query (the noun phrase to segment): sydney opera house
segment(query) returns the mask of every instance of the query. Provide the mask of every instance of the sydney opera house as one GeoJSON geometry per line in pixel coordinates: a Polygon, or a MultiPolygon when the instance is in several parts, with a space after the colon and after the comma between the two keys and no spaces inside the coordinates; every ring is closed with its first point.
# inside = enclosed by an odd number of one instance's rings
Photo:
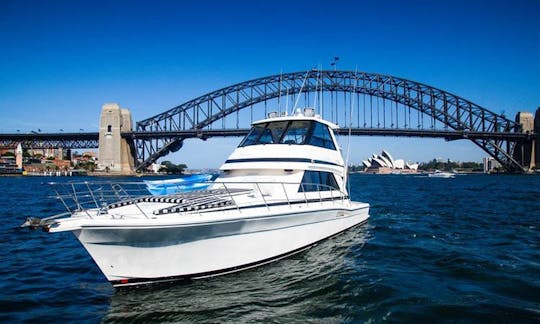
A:
{"type": "Polygon", "coordinates": [[[374,154],[367,160],[361,161],[366,168],[364,172],[369,173],[385,174],[392,173],[416,173],[418,170],[418,164],[414,163],[405,163],[403,159],[398,159],[394,160],[393,157],[386,151],[384,149],[380,155],[374,154]]]}

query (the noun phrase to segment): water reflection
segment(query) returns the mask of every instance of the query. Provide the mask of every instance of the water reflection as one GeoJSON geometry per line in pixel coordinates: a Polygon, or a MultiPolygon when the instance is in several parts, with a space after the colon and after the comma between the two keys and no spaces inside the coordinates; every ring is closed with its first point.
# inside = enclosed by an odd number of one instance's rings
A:
{"type": "Polygon", "coordinates": [[[110,309],[104,320],[109,322],[132,321],[169,321],[216,322],[233,321],[238,322],[255,321],[286,321],[318,318],[325,321],[343,321],[339,300],[347,297],[343,290],[348,288],[347,275],[361,275],[362,267],[360,262],[362,246],[369,238],[369,225],[362,225],[354,228],[334,238],[324,241],[304,252],[259,268],[219,277],[197,281],[187,284],[176,284],[164,286],[154,286],[125,290],[117,290],[111,299],[110,309]],[[329,305],[335,305],[337,309],[329,309],[329,305]]]}

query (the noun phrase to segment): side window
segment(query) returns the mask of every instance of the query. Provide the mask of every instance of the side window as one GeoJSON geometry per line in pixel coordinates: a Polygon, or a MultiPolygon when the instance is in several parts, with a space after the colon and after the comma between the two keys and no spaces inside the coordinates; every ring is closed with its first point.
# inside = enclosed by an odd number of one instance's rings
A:
{"type": "Polygon", "coordinates": [[[329,131],[327,126],[321,123],[317,122],[314,127],[313,132],[308,144],[316,146],[334,150],[336,149],[329,131]]]}
{"type": "Polygon", "coordinates": [[[110,132],[108,133],[112,132],[112,125],[108,125],[107,128],[107,132],[110,132]]]}
{"type": "Polygon", "coordinates": [[[337,189],[335,190],[340,190],[338,185],[333,174],[329,172],[317,171],[305,171],[298,191],[299,192],[327,191],[337,189]]]}
{"type": "Polygon", "coordinates": [[[339,190],[339,187],[337,183],[333,174],[328,172],[320,172],[321,179],[321,183],[323,184],[325,188],[324,190],[328,190],[335,189],[339,190]]]}
{"type": "Polygon", "coordinates": [[[264,125],[255,125],[250,131],[248,135],[247,135],[239,146],[241,147],[244,146],[248,146],[253,145],[257,143],[257,140],[263,132],[264,130],[264,125]]]}

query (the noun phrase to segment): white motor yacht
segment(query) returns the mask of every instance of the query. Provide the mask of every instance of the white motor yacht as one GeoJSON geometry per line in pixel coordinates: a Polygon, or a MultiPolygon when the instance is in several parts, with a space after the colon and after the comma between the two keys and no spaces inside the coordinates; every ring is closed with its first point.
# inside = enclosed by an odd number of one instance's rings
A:
{"type": "Polygon", "coordinates": [[[176,193],[163,195],[135,194],[132,186],[145,190],[144,182],[119,184],[101,183],[72,183],[56,184],[57,196],[68,209],[66,213],[42,219],[30,217],[22,226],[42,229],[50,233],[70,231],[76,236],[108,280],[115,287],[168,281],[197,279],[230,273],[269,263],[301,251],[321,241],[368,220],[369,204],[351,201],[346,189],[346,167],[333,131],[339,126],[322,119],[311,109],[305,109],[303,113],[299,111],[291,116],[280,116],[271,112],[267,119],[255,122],[250,132],[220,168],[221,174],[206,190],[176,193]]]}

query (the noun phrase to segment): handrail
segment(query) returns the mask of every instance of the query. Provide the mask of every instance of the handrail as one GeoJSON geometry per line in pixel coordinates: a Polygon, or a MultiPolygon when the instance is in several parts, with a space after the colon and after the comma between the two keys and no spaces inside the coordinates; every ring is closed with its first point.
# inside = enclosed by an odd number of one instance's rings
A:
{"type": "Polygon", "coordinates": [[[285,187],[283,183],[281,183],[283,191],[285,195],[287,202],[290,208],[290,206],[291,206],[289,198],[286,191],[285,187]]]}
{"type": "MultiPolygon", "coordinates": [[[[234,192],[238,189],[249,190],[255,190],[260,196],[261,201],[268,210],[270,210],[270,203],[273,197],[287,203],[292,209],[292,203],[302,201],[308,206],[314,200],[320,204],[329,199],[335,205],[336,198],[341,198],[342,203],[348,197],[347,193],[333,186],[317,183],[295,182],[249,181],[207,181],[199,183],[209,183],[211,189],[193,192],[181,192],[162,196],[168,199],[173,199],[177,196],[184,195],[189,196],[193,194],[193,202],[201,199],[200,194],[207,194],[209,198],[213,197],[229,199],[240,213],[240,208],[237,197],[246,191],[234,192]],[[268,192],[268,188],[278,188],[278,192],[273,189],[268,192]],[[338,196],[333,195],[335,190],[338,196]],[[220,193],[215,191],[225,190],[220,193]],[[291,196],[291,191],[296,194],[291,196]],[[276,187],[268,187],[269,184],[276,187]]],[[[84,212],[89,218],[93,218],[89,211],[96,211],[96,215],[105,214],[112,204],[133,204],[146,218],[150,218],[138,203],[146,201],[142,197],[154,197],[147,191],[145,182],[84,181],[63,183],[48,182],[56,194],[55,196],[71,214],[78,212],[84,212]]],[[[249,201],[250,206],[257,201],[249,201]]],[[[160,200],[160,196],[153,196],[160,200]]]]}
{"type": "Polygon", "coordinates": [[[268,210],[270,210],[266,200],[263,193],[262,192],[258,183],[255,183],[256,186],[260,194],[262,199],[263,199],[264,203],[268,210]]]}
{"type": "Polygon", "coordinates": [[[93,200],[94,200],[96,207],[96,208],[100,208],[98,203],[96,199],[95,198],[94,194],[89,185],[88,182],[85,182],[89,192],[91,195],[93,200]]]}
{"type": "Polygon", "coordinates": [[[229,196],[230,200],[235,202],[235,206],[236,206],[238,212],[241,213],[240,209],[238,205],[234,200],[232,197],[230,190],[229,190],[225,184],[226,183],[222,183],[224,188],[229,196]]]}

